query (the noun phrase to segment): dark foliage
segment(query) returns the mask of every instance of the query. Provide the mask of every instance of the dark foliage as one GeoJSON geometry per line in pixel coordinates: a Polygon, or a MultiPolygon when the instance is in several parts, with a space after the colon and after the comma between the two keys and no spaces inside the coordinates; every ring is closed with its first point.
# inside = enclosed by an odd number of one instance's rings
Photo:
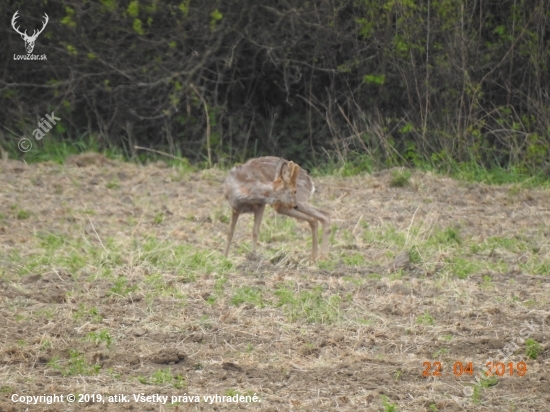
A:
{"type": "Polygon", "coordinates": [[[547,168],[550,133],[549,69],[550,3],[546,0],[334,0],[306,2],[298,0],[172,2],[164,0],[130,1],[48,1],[31,0],[0,3],[3,68],[0,85],[0,145],[32,132],[40,118],[53,111],[62,119],[56,134],[70,141],[89,136],[102,146],[122,147],[128,155],[135,155],[134,145],[152,147],[197,160],[240,160],[263,153],[284,155],[300,162],[310,161],[316,156],[349,159],[353,153],[363,153],[384,164],[457,161],[472,161],[487,165],[516,165],[528,170],[547,168]],[[34,54],[46,54],[46,61],[15,60],[13,55],[26,54],[23,41],[9,24],[16,9],[21,17],[17,23],[29,33],[41,26],[43,13],[49,14],[49,24],[37,39],[34,54]]]}

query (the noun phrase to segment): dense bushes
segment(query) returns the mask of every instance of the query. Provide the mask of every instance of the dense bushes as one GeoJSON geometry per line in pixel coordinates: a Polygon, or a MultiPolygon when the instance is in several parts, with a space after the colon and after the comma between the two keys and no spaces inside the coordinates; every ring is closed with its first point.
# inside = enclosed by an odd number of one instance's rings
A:
{"type": "Polygon", "coordinates": [[[53,135],[71,141],[90,139],[100,146],[117,146],[134,156],[134,144],[152,147],[197,160],[239,160],[261,153],[278,153],[300,161],[331,157],[347,158],[365,155],[382,164],[465,161],[488,165],[513,165],[527,171],[547,169],[550,134],[549,60],[550,56],[550,4],[545,0],[398,0],[258,1],[247,0],[186,2],[154,1],[49,1],[31,0],[0,8],[5,23],[19,10],[21,28],[39,28],[44,11],[51,19],[37,41],[34,53],[47,55],[47,61],[15,61],[12,55],[25,53],[21,38],[10,26],[2,26],[2,55],[7,56],[0,82],[0,144],[6,146],[36,128],[37,120],[52,111],[63,120],[53,135]]]}

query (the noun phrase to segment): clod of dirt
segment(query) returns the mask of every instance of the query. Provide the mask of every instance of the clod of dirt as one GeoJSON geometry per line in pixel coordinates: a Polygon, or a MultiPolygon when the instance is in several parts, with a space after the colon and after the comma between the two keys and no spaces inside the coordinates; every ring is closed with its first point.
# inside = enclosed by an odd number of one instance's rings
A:
{"type": "Polygon", "coordinates": [[[146,330],[142,328],[137,328],[139,329],[134,330],[133,334],[137,337],[140,337],[146,334],[147,332],[146,330]]]}
{"type": "Polygon", "coordinates": [[[42,276],[39,274],[33,274],[35,275],[31,275],[23,276],[21,279],[21,283],[26,284],[28,284],[36,282],[42,279],[42,276]]]}
{"type": "Polygon", "coordinates": [[[410,288],[402,284],[396,283],[390,287],[390,291],[393,293],[404,295],[409,295],[411,292],[410,288]]]}
{"type": "Polygon", "coordinates": [[[133,204],[133,201],[131,197],[127,196],[123,196],[120,200],[121,203],[126,204],[133,204]]]}
{"type": "Polygon", "coordinates": [[[173,348],[167,348],[161,350],[155,354],[151,355],[150,358],[151,362],[158,364],[175,364],[185,360],[186,356],[185,354],[173,348]]]}
{"type": "Polygon", "coordinates": [[[238,365],[234,363],[230,362],[224,362],[222,365],[222,369],[230,371],[238,372],[242,372],[242,368],[238,365]]]}
{"type": "Polygon", "coordinates": [[[66,300],[66,291],[64,290],[45,290],[43,294],[38,294],[34,297],[39,301],[45,303],[64,303],[66,300]]]}
{"type": "Polygon", "coordinates": [[[391,272],[408,269],[410,266],[410,256],[409,251],[404,251],[395,256],[394,261],[390,265],[388,269],[391,272]]]}

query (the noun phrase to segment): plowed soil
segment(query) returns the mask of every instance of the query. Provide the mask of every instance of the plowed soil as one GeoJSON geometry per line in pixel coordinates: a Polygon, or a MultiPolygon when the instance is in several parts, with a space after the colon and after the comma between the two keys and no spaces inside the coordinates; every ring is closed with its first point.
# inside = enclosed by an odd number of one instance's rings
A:
{"type": "Polygon", "coordinates": [[[100,155],[90,154],[69,158],[65,165],[44,163],[29,165],[11,160],[0,162],[0,411],[238,410],[296,411],[548,411],[550,403],[550,365],[548,339],[550,316],[550,224],[549,191],[515,186],[492,187],[414,171],[403,187],[395,187],[395,170],[362,176],[314,178],[318,190],[311,202],[332,214],[331,254],[328,262],[310,263],[311,238],[309,226],[266,210],[257,254],[250,255],[252,216],[240,218],[229,258],[222,257],[230,213],[221,188],[226,171],[218,170],[190,171],[159,162],[145,166],[111,161],[100,155]],[[505,375],[476,380],[488,360],[497,358],[499,351],[508,352],[505,375]],[[45,398],[32,405],[14,401],[37,395],[65,395],[63,402],[48,404],[45,398]],[[211,402],[203,396],[257,396],[258,402],[211,402]],[[140,394],[168,396],[166,404],[158,397],[133,399],[140,394]],[[456,377],[453,368],[460,361],[465,370],[456,377]],[[525,362],[526,375],[518,376],[520,362],[525,362]],[[76,403],[67,402],[66,395],[76,394],[76,403]],[[441,362],[441,375],[433,376],[438,366],[441,362]],[[473,376],[466,370],[471,361],[473,376]]]}

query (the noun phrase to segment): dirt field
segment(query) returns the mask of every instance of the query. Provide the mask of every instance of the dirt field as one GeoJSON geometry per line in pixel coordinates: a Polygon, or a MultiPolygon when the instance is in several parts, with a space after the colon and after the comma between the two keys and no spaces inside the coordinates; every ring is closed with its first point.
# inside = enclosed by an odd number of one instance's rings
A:
{"type": "Polygon", "coordinates": [[[0,162],[0,411],[138,410],[143,411],[233,410],[300,411],[549,411],[550,399],[550,366],[548,336],[550,317],[550,224],[549,191],[527,189],[517,186],[492,187],[416,172],[398,188],[399,170],[349,178],[323,177],[315,179],[318,191],[311,202],[332,213],[331,255],[328,261],[310,264],[311,237],[308,225],[266,211],[257,255],[250,256],[252,216],[241,217],[228,261],[222,255],[230,212],[220,189],[226,172],[218,170],[195,172],[158,163],[144,167],[109,161],[98,154],[70,158],[66,165],[0,162]],[[498,358],[499,350],[506,354],[504,376],[479,379],[487,360],[498,358]],[[21,396],[55,395],[64,395],[64,401],[48,405],[45,397],[32,406],[21,402],[21,396]],[[217,395],[250,401],[236,403],[202,397],[217,395]],[[463,376],[453,375],[454,362],[463,362],[463,376]],[[435,362],[442,362],[441,376],[432,376],[437,369],[435,362]],[[67,402],[67,395],[76,394],[76,403],[67,402]],[[422,375],[429,361],[429,377],[422,375]],[[528,373],[519,377],[524,364],[528,373]],[[156,397],[133,399],[142,394],[156,397]],[[471,361],[474,375],[467,373],[471,361]]]}

